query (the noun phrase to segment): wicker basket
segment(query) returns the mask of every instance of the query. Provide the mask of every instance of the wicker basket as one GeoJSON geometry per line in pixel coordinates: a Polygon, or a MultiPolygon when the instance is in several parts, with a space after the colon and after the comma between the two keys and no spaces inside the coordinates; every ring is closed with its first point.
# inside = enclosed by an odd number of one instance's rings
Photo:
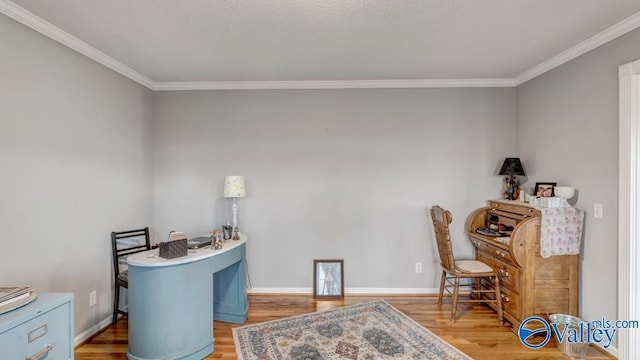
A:
{"type": "Polygon", "coordinates": [[[175,240],[164,242],[159,243],[159,256],[166,259],[171,259],[179,257],[186,256],[188,252],[187,245],[187,238],[183,239],[175,240]]]}

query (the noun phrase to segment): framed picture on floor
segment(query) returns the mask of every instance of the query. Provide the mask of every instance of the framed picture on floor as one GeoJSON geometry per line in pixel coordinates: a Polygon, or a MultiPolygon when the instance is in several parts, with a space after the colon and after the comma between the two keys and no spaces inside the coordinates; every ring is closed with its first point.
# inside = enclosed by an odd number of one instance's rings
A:
{"type": "Polygon", "coordinates": [[[338,260],[314,260],[313,282],[314,294],[314,298],[344,298],[344,276],[343,259],[338,260]]]}

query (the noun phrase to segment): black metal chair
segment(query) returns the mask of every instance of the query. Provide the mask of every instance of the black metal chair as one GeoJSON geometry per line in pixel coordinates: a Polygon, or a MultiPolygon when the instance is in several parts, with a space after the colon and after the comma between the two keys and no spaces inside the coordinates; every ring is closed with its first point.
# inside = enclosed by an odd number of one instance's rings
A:
{"type": "Polygon", "coordinates": [[[137,253],[151,249],[149,231],[149,227],[141,229],[117,232],[112,232],[111,234],[114,274],[114,299],[112,325],[116,325],[119,313],[128,317],[127,311],[121,310],[119,307],[120,293],[121,287],[128,289],[128,272],[126,269],[126,257],[132,254],[137,253]]]}

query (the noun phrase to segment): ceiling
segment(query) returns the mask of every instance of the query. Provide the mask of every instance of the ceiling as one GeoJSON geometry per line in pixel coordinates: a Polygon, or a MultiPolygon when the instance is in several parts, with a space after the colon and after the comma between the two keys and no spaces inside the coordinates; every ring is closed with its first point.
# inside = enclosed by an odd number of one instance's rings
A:
{"type": "Polygon", "coordinates": [[[494,84],[498,86],[514,86],[613,38],[640,26],[640,0],[279,0],[90,0],[0,0],[0,11],[34,28],[151,88],[180,88],[181,84],[219,84],[266,83],[385,83],[424,84],[436,82],[494,84]]]}

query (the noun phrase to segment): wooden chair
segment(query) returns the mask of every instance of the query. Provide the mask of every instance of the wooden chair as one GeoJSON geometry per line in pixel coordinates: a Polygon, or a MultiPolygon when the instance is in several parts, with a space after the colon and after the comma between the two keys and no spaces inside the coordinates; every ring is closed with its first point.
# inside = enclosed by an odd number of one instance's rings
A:
{"type": "Polygon", "coordinates": [[[126,268],[126,257],[132,254],[144,251],[151,249],[149,231],[149,227],[142,229],[117,232],[112,232],[111,236],[113,260],[114,272],[114,299],[112,325],[115,325],[119,314],[129,316],[127,312],[119,308],[120,292],[121,288],[128,288],[128,270],[120,270],[126,268]]]}
{"type": "MultiPolygon", "coordinates": [[[[442,304],[443,295],[445,288],[449,294],[453,296],[453,301],[451,313],[451,321],[455,323],[456,319],[457,304],[460,302],[476,302],[495,303],[497,308],[498,318],[500,325],[503,321],[503,318],[499,280],[498,272],[487,264],[477,260],[455,260],[453,253],[451,239],[449,229],[449,225],[452,221],[452,217],[450,212],[438,206],[433,206],[430,210],[436,237],[441,264],[443,269],[439,291],[438,304],[442,304]],[[469,299],[459,299],[459,288],[462,286],[469,286],[471,285],[460,284],[460,279],[475,279],[469,299]],[[480,284],[482,278],[493,279],[493,289],[484,289],[480,284]],[[449,289],[453,286],[453,292],[449,289]]],[[[490,284],[487,281],[485,285],[490,284]]]]}

